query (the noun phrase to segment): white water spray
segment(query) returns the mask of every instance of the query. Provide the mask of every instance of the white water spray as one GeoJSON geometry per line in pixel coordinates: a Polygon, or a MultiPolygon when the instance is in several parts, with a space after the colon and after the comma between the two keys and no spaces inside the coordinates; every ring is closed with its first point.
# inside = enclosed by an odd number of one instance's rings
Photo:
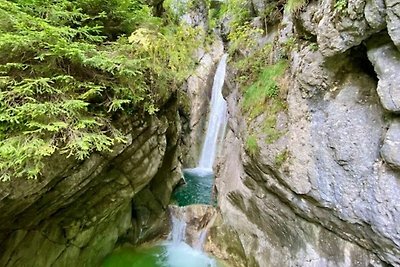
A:
{"type": "Polygon", "coordinates": [[[186,223],[184,220],[180,219],[178,219],[175,215],[171,214],[172,229],[171,231],[170,238],[173,244],[177,244],[181,242],[185,242],[186,232],[186,223]]]}
{"type": "MultiPolygon", "coordinates": [[[[182,219],[180,219],[173,214],[171,214],[172,229],[170,236],[170,241],[166,243],[165,262],[167,264],[162,266],[171,267],[216,267],[216,261],[205,254],[199,249],[190,247],[185,241],[186,237],[186,229],[187,223],[182,219]]],[[[200,239],[205,239],[205,237],[200,237],[200,239]]]]}
{"type": "Polygon", "coordinates": [[[221,59],[218,65],[215,75],[212,89],[211,106],[208,125],[205,139],[202,150],[198,167],[204,169],[212,169],[216,154],[217,147],[218,141],[218,137],[222,136],[225,129],[226,124],[227,120],[227,106],[226,102],[223,97],[222,93],[222,89],[224,84],[225,74],[226,70],[227,54],[224,54],[221,59]]]}

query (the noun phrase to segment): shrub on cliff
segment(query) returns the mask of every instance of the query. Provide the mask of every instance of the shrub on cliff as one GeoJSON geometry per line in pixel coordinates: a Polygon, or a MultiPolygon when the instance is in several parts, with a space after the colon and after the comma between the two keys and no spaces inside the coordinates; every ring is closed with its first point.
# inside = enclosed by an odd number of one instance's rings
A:
{"type": "Polygon", "coordinates": [[[183,25],[179,26],[152,15],[152,8],[138,0],[105,1],[95,0],[54,1],[40,0],[16,0],[12,1],[0,0],[0,180],[8,180],[12,177],[36,178],[43,168],[42,158],[52,155],[56,150],[82,160],[94,151],[107,151],[117,142],[124,142],[123,133],[112,124],[116,117],[137,113],[155,113],[168,96],[179,86],[188,75],[194,63],[191,57],[195,44],[195,30],[183,25]]]}

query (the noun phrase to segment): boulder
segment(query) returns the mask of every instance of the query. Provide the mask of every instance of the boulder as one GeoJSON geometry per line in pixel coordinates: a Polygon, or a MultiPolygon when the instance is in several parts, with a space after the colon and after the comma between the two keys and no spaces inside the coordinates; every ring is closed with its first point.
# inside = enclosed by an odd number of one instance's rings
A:
{"type": "Polygon", "coordinates": [[[396,169],[400,169],[400,121],[397,120],[391,124],[385,136],[385,137],[382,148],[381,149],[381,154],[386,163],[387,163],[392,167],[396,169]]]}
{"type": "Polygon", "coordinates": [[[386,23],[387,21],[387,29],[390,36],[395,45],[397,46],[398,50],[400,50],[400,1],[398,0],[385,0],[385,2],[387,10],[386,23]]]}
{"type": "Polygon", "coordinates": [[[377,89],[381,102],[385,109],[396,113],[400,113],[400,52],[386,35],[378,35],[368,41],[368,58],[372,63],[379,80],[377,89]]]}

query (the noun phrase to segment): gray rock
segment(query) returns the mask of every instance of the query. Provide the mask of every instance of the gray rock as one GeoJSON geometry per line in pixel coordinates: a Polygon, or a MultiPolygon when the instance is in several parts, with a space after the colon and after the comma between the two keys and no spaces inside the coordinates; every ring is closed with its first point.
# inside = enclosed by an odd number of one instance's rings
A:
{"type": "Polygon", "coordinates": [[[381,29],[385,28],[386,24],[386,9],[384,0],[367,0],[366,3],[364,12],[365,18],[367,21],[370,27],[376,29],[381,29]]]}
{"type": "Polygon", "coordinates": [[[251,0],[251,2],[255,11],[257,16],[259,16],[263,14],[266,7],[266,1],[264,0],[251,0]]]}
{"type": "Polygon", "coordinates": [[[386,134],[383,145],[381,150],[381,154],[386,163],[387,163],[394,168],[400,169],[400,121],[394,121],[390,126],[386,134]]]}
{"type": "MultiPolygon", "coordinates": [[[[348,240],[348,236],[341,233],[352,224],[336,218],[333,211],[322,201],[308,199],[317,185],[316,180],[309,177],[313,172],[317,172],[315,159],[325,148],[329,154],[331,150],[320,142],[325,138],[326,142],[328,137],[332,133],[331,126],[320,124],[319,134],[324,137],[318,140],[313,138],[314,129],[307,113],[311,108],[303,98],[297,89],[293,89],[289,92],[290,102],[292,128],[289,129],[293,139],[286,139],[286,144],[290,149],[288,164],[293,167],[287,171],[275,168],[270,155],[277,144],[266,145],[259,142],[261,152],[259,156],[249,157],[243,153],[241,135],[243,123],[235,101],[237,92],[232,92],[228,97],[230,120],[222,160],[216,182],[219,195],[219,204],[225,223],[232,227],[241,241],[247,260],[247,266],[363,266],[385,266],[373,253],[348,240]]],[[[366,94],[348,87],[336,105],[333,103],[329,113],[337,111],[342,116],[349,118],[363,110],[359,116],[368,118],[369,102],[364,107],[346,115],[346,109],[339,106],[355,101],[365,100],[366,94]]],[[[366,84],[369,92],[375,89],[367,86],[371,81],[367,80],[359,85],[362,89],[366,84]]],[[[346,158],[352,155],[340,152],[337,157],[346,158]]],[[[359,135],[366,137],[371,133],[367,130],[359,135]]],[[[343,138],[351,138],[347,135],[343,134],[343,138]]],[[[327,107],[320,107],[322,112],[327,107]]],[[[371,110],[372,115],[377,110],[371,110]]],[[[332,122],[338,118],[332,118],[332,122]]],[[[325,175],[321,173],[321,179],[325,175]]],[[[331,182],[336,180],[332,177],[331,182]]]]}
{"type": "Polygon", "coordinates": [[[400,51],[400,1],[398,0],[385,0],[387,11],[386,10],[387,15],[386,19],[387,25],[387,29],[390,36],[394,43],[400,51]]]}
{"type": "Polygon", "coordinates": [[[385,16],[385,11],[381,0],[359,0],[347,1],[347,7],[342,10],[335,9],[334,6],[335,1],[319,1],[319,7],[307,16],[303,17],[303,25],[314,25],[317,23],[317,28],[314,26],[308,31],[314,32],[317,38],[319,49],[324,56],[327,57],[342,53],[350,48],[359,44],[373,34],[382,30],[385,26],[383,19],[385,16]]]}
{"type": "Polygon", "coordinates": [[[400,53],[389,39],[388,41],[383,34],[371,39],[368,43],[368,58],[372,63],[379,79],[377,90],[381,100],[382,105],[388,110],[393,112],[400,113],[400,53]]]}

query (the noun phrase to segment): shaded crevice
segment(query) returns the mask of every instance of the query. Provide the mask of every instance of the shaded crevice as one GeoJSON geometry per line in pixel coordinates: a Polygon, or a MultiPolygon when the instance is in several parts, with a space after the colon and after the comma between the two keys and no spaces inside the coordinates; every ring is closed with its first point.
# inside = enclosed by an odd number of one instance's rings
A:
{"type": "Polygon", "coordinates": [[[361,45],[353,47],[349,50],[349,55],[351,63],[352,61],[353,66],[357,68],[360,72],[367,74],[370,77],[376,82],[379,80],[372,64],[368,58],[367,53],[367,47],[363,44],[361,44],[361,45]]]}

